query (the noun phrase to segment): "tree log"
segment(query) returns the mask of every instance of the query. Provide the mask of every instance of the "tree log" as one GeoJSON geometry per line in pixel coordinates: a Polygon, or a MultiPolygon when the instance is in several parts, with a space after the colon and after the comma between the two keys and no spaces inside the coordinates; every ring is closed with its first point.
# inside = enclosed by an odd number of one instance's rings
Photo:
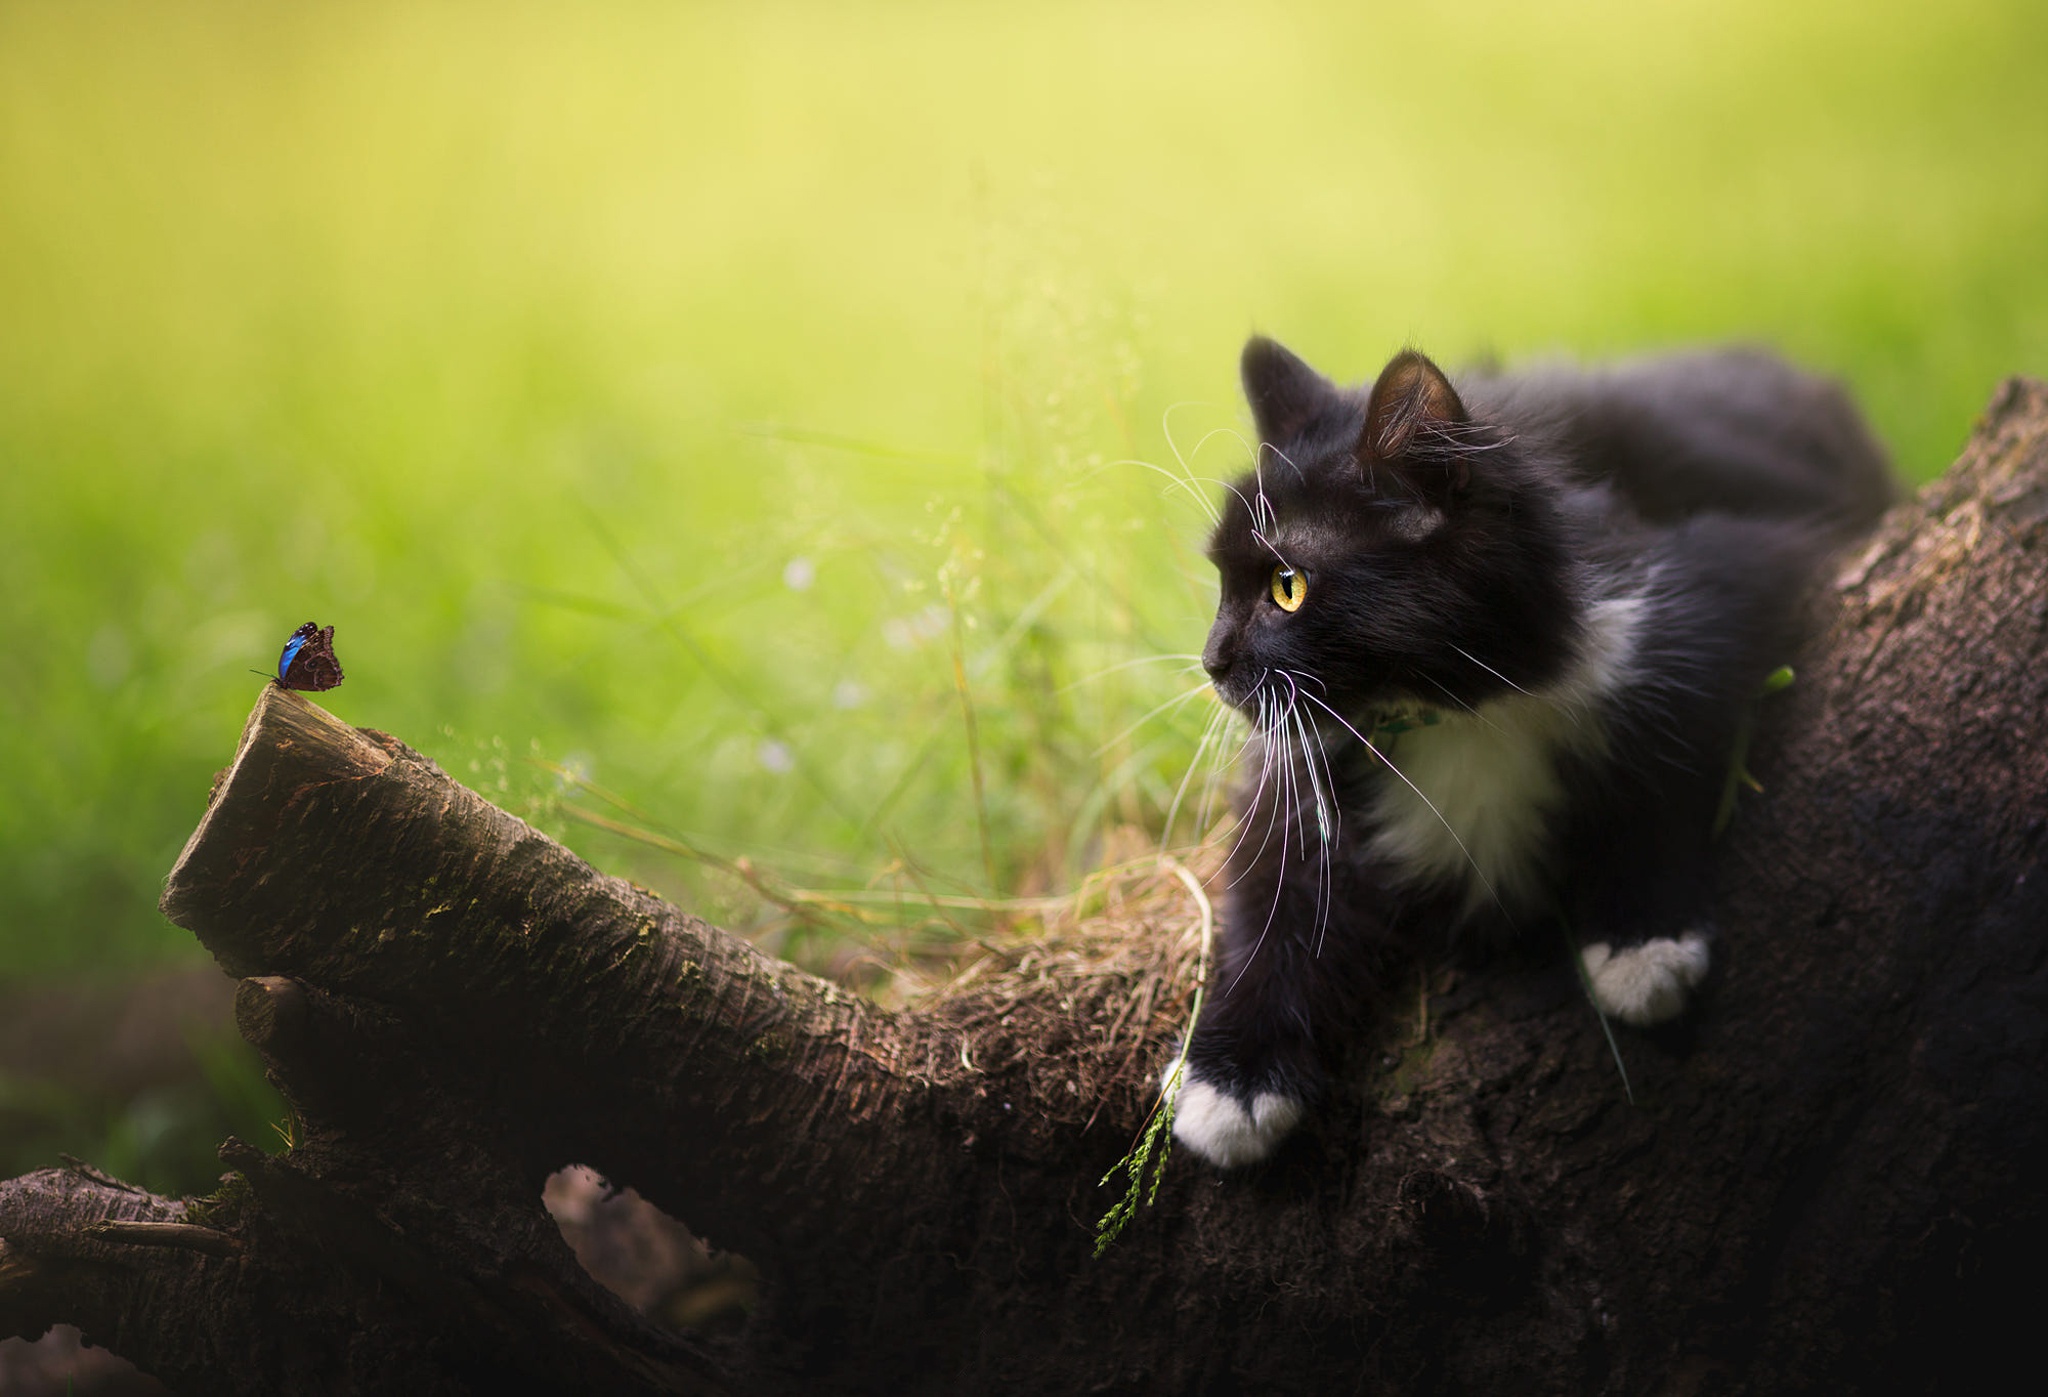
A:
{"type": "Polygon", "coordinates": [[[1193,1391],[1616,1392],[1978,1390],[1985,1366],[2020,1355],[2033,1288],[2012,1283],[2048,1239],[2048,875],[2048,384],[2009,380],[1956,468],[1897,510],[1821,597],[1793,690],[1767,701],[1749,765],[1767,780],[1723,840],[1718,971],[1699,1010],[1679,1028],[1619,1035],[1632,1104],[1560,941],[1483,965],[1421,963],[1370,1026],[1333,1102],[1266,1166],[1227,1176],[1175,1155],[1156,1203],[1098,1260],[1092,1229],[1115,1195],[1097,1184],[1139,1129],[1194,984],[1196,898],[1166,874],[1109,881],[1109,911],[983,965],[910,1009],[888,1013],[590,867],[386,734],[349,728],[295,693],[266,689],[162,900],[241,984],[236,1012],[300,1123],[292,1149],[274,1157],[230,1140],[223,1188],[207,1200],[165,1201],[74,1167],[0,1184],[0,1335],[70,1322],[184,1393],[1193,1391]],[[546,1175],[585,1162],[761,1266],[764,1301],[736,1339],[703,1341],[649,1322],[585,1278],[539,1203],[546,1175]]]}

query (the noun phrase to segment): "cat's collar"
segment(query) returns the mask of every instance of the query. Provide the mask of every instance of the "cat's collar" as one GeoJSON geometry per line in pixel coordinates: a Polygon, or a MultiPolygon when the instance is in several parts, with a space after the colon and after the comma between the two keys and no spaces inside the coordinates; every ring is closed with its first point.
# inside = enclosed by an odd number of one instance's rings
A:
{"type": "Polygon", "coordinates": [[[1440,709],[1419,706],[1386,711],[1367,715],[1372,723],[1366,734],[1368,743],[1377,743],[1380,739],[1394,737],[1410,731],[1439,724],[1444,716],[1440,709]]]}

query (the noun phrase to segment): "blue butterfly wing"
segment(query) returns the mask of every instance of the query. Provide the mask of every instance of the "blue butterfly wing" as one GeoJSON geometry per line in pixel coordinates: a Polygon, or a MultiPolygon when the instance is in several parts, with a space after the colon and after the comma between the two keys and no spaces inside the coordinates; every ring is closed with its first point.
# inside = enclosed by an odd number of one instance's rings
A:
{"type": "Polygon", "coordinates": [[[278,681],[284,683],[293,660],[306,643],[306,638],[302,635],[296,634],[287,641],[283,649],[277,668],[278,681]]]}

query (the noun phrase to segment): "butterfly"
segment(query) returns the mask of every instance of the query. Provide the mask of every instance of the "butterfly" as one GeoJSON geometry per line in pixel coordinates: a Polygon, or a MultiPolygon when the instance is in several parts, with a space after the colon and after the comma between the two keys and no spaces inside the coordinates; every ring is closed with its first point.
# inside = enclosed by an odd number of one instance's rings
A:
{"type": "Polygon", "coordinates": [[[275,681],[280,687],[290,690],[325,691],[341,685],[344,675],[332,645],[334,626],[320,627],[309,621],[297,629],[285,644],[278,663],[275,681]]]}

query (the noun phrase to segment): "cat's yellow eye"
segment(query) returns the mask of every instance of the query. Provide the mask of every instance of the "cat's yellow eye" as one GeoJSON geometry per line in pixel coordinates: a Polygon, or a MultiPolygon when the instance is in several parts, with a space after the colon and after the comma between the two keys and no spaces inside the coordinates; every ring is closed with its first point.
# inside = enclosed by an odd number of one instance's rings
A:
{"type": "Polygon", "coordinates": [[[1286,612],[1294,612],[1301,606],[1306,595],[1308,584],[1307,574],[1283,564],[1275,568],[1271,578],[1270,593],[1274,602],[1286,612]]]}

